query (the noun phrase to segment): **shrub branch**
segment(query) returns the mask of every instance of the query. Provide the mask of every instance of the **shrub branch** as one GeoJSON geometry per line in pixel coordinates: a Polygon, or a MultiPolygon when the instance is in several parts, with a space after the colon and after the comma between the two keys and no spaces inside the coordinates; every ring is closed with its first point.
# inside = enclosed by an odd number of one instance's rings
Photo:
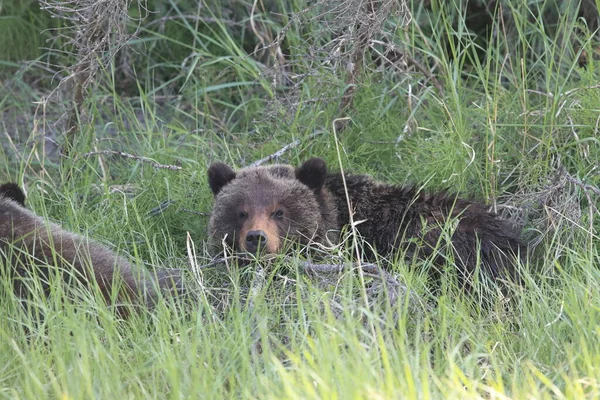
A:
{"type": "MultiPolygon", "coordinates": [[[[67,44],[74,50],[65,52],[75,56],[76,62],[71,66],[66,68],[67,76],[61,80],[57,88],[51,94],[56,94],[59,89],[68,83],[72,84],[72,95],[71,106],[67,113],[67,120],[65,130],[65,142],[63,148],[63,154],[68,154],[72,148],[84,109],[84,104],[91,88],[96,82],[98,70],[106,67],[114,57],[117,52],[127,43],[129,39],[137,34],[139,28],[132,34],[127,33],[128,10],[133,0],[74,0],[70,1],[52,0],[38,0],[41,8],[49,12],[53,17],[63,19],[68,26],[57,32],[58,36],[67,37],[67,44]]],[[[145,10],[145,0],[135,0],[141,16],[145,10]]]]}

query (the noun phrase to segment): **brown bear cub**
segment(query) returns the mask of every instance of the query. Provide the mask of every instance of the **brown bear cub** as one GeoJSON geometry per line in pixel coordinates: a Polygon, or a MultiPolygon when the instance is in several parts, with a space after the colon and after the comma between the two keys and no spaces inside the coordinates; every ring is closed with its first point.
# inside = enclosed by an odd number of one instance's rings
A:
{"type": "Polygon", "coordinates": [[[25,207],[25,195],[18,185],[10,183],[0,185],[0,269],[3,279],[11,279],[15,295],[21,298],[26,298],[28,293],[28,278],[39,275],[44,290],[49,290],[48,279],[52,271],[59,272],[66,282],[78,281],[86,287],[95,281],[107,302],[113,302],[121,316],[129,315],[125,304],[138,303],[150,308],[155,305],[161,291],[175,293],[180,290],[182,282],[178,270],[162,270],[157,273],[155,281],[148,272],[137,270],[125,259],[116,255],[107,247],[67,231],[37,216],[25,207]]]}
{"type": "Polygon", "coordinates": [[[328,174],[325,161],[313,157],[297,168],[287,165],[249,167],[236,172],[224,163],[214,163],[208,170],[209,184],[216,199],[209,223],[209,233],[213,249],[222,248],[222,241],[237,250],[253,253],[260,249],[270,253],[281,253],[284,238],[302,244],[336,242],[341,229],[350,223],[349,203],[358,234],[380,255],[393,256],[396,250],[407,256],[432,259],[436,266],[441,267],[453,261],[457,268],[460,284],[468,288],[468,281],[479,266],[485,277],[493,279],[518,279],[516,260],[525,251],[517,230],[508,222],[501,219],[482,204],[461,199],[445,194],[429,195],[417,189],[401,187],[375,181],[370,176],[356,175],[328,174]]]}

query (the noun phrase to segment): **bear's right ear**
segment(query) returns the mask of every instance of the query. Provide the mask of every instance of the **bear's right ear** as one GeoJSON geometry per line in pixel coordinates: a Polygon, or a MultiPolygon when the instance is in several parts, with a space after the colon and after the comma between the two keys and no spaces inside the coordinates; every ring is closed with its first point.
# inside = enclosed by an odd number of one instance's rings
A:
{"type": "Polygon", "coordinates": [[[302,164],[300,167],[296,168],[295,173],[297,179],[304,184],[316,192],[319,192],[325,183],[327,174],[327,168],[324,160],[320,158],[311,158],[302,164]]]}
{"type": "Polygon", "coordinates": [[[7,198],[14,201],[25,208],[25,195],[21,188],[17,184],[13,183],[7,183],[0,186],[0,196],[7,198]]]}
{"type": "Polygon", "coordinates": [[[208,170],[208,180],[212,191],[215,196],[219,193],[222,188],[236,177],[236,173],[228,165],[218,162],[211,165],[208,170]]]}

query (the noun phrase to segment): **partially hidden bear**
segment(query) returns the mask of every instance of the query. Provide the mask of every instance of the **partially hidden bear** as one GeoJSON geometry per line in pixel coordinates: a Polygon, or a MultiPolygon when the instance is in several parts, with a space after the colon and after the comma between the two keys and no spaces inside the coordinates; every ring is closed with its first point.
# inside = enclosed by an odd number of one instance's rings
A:
{"type": "Polygon", "coordinates": [[[0,185],[0,275],[3,280],[9,279],[14,292],[19,298],[26,299],[30,292],[31,278],[38,277],[45,291],[50,289],[48,285],[50,274],[59,273],[64,282],[72,284],[77,283],[89,288],[92,284],[97,284],[105,300],[114,306],[119,314],[126,318],[129,314],[130,305],[135,304],[150,308],[155,306],[160,296],[160,292],[173,295],[182,293],[182,279],[180,270],[162,269],[153,274],[135,267],[122,257],[118,256],[106,246],[70,232],[41,218],[25,207],[25,195],[18,185],[11,183],[0,185]]]}
{"type": "MultiPolygon", "coordinates": [[[[366,243],[380,255],[391,256],[399,250],[406,256],[432,260],[438,270],[447,265],[455,265],[460,285],[470,289],[470,279],[478,268],[483,278],[518,280],[518,259],[524,256],[525,247],[516,228],[490,211],[486,205],[445,194],[430,195],[413,187],[409,188],[378,182],[367,176],[336,173],[328,173],[325,160],[313,157],[297,168],[287,165],[250,167],[235,171],[224,163],[213,163],[208,170],[208,182],[216,199],[209,223],[209,234],[212,250],[217,251],[223,248],[223,242],[237,251],[255,253],[259,249],[269,253],[280,253],[286,240],[306,245],[313,243],[337,243],[341,230],[351,222],[350,211],[357,230],[366,243]]],[[[367,256],[373,256],[372,252],[366,251],[367,256]]]]}

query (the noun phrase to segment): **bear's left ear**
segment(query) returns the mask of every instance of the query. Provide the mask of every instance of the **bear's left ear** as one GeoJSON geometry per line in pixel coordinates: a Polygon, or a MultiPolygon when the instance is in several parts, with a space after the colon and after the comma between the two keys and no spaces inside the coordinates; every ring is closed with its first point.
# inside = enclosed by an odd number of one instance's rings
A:
{"type": "Polygon", "coordinates": [[[0,196],[7,198],[14,201],[25,208],[25,195],[21,188],[17,184],[13,183],[8,183],[0,185],[0,196]]]}
{"type": "Polygon", "coordinates": [[[236,173],[227,165],[221,162],[218,162],[211,165],[208,170],[208,180],[212,191],[215,196],[219,193],[222,188],[236,177],[236,173]]]}
{"type": "Polygon", "coordinates": [[[320,191],[325,183],[327,174],[327,169],[325,161],[320,158],[311,158],[305,162],[299,167],[296,168],[295,173],[297,179],[304,184],[316,192],[320,191]]]}

